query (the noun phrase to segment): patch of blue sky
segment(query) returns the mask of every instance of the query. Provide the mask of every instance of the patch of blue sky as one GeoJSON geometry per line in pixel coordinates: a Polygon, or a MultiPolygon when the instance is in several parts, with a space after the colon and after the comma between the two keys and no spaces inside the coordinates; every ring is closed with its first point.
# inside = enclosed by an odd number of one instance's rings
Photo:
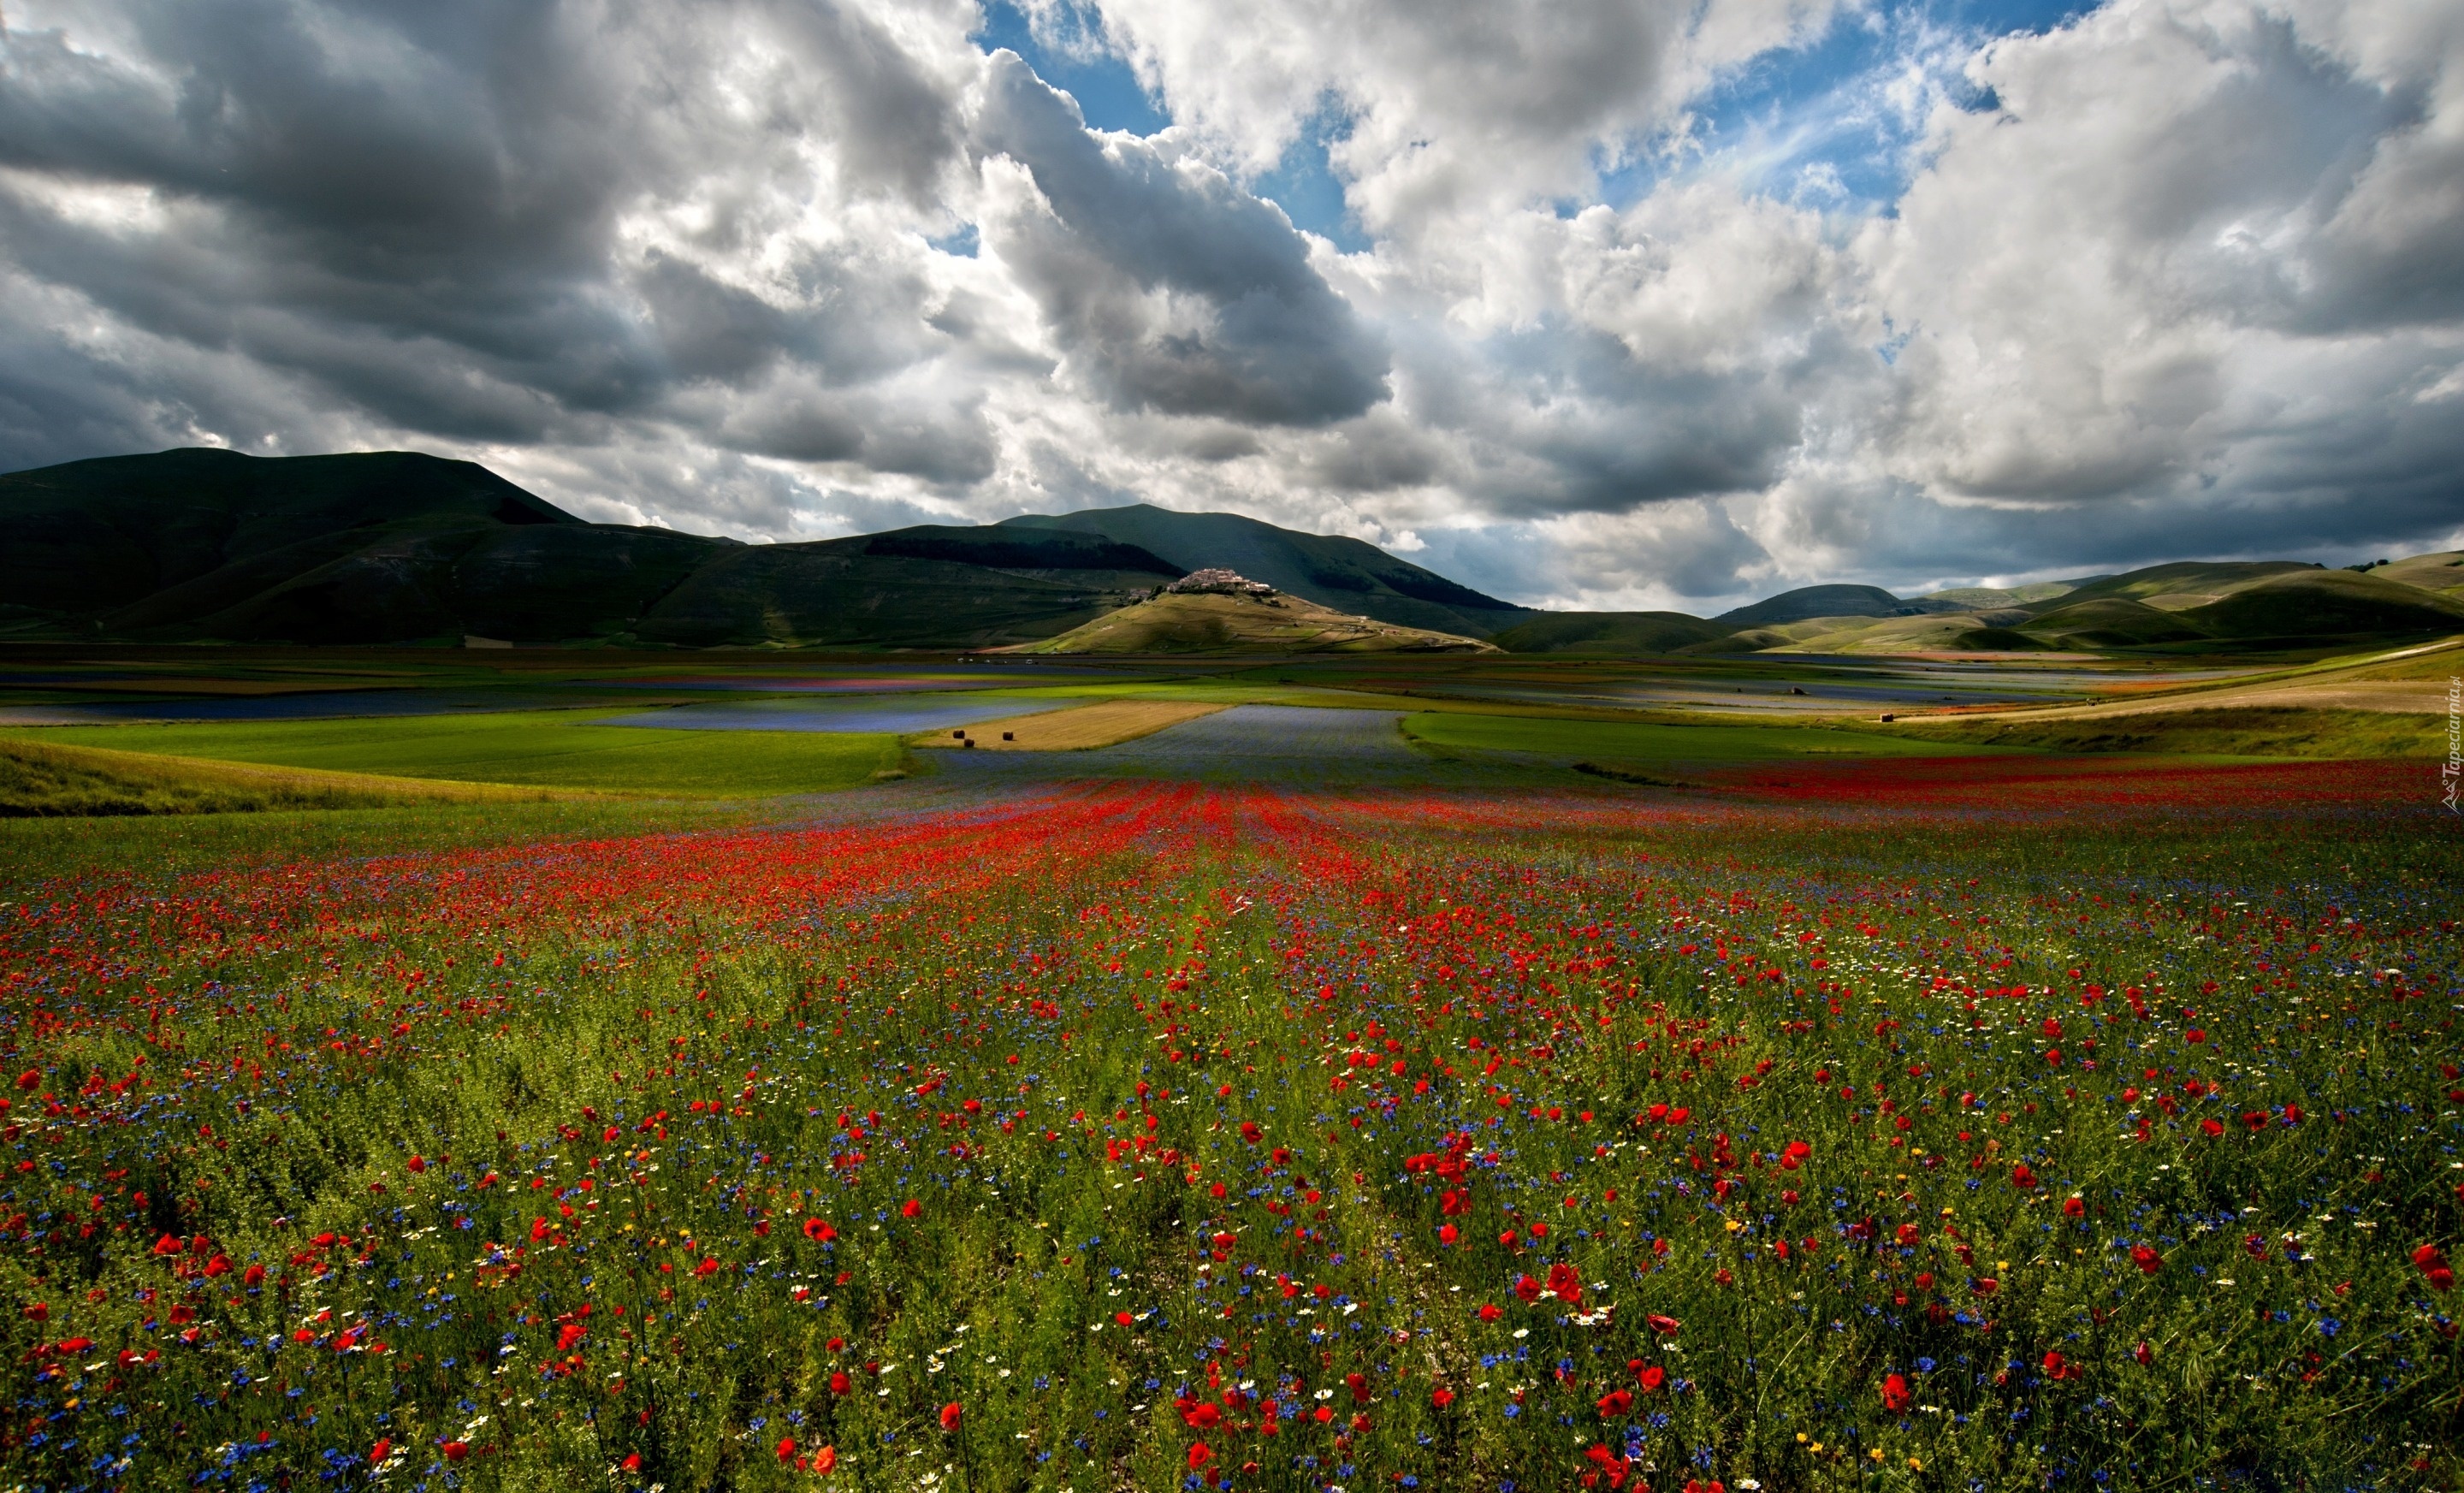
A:
{"type": "Polygon", "coordinates": [[[974,38],[987,53],[1003,47],[1019,55],[1045,83],[1071,94],[1090,128],[1146,137],[1165,129],[1173,121],[1158,99],[1151,97],[1126,60],[1111,48],[1096,18],[1069,4],[1053,6],[1035,18],[1008,0],[993,0],[984,8],[984,23],[974,38]]]}
{"type": "Polygon", "coordinates": [[[1300,137],[1287,146],[1276,167],[1247,185],[1259,196],[1276,203],[1296,227],[1326,238],[1346,253],[1366,252],[1373,246],[1349,206],[1343,185],[1332,169],[1329,148],[1342,140],[1351,124],[1331,101],[1308,121],[1300,137]]]}
{"type": "MultiPolygon", "coordinates": [[[[990,0],[975,40],[988,52],[1003,47],[1018,54],[1045,82],[1071,94],[1090,128],[1143,137],[1157,133],[1173,122],[1167,106],[1144,88],[1133,70],[1103,34],[1098,16],[1065,0],[1030,12],[1008,0],[990,0]]],[[[1328,147],[1342,139],[1349,121],[1331,106],[1310,120],[1273,170],[1245,185],[1258,195],[1278,204],[1296,227],[1322,235],[1349,253],[1372,247],[1348,206],[1343,186],[1331,168],[1328,147]]],[[[972,255],[976,248],[971,230],[934,245],[947,252],[972,255]]]]}
{"type": "Polygon", "coordinates": [[[1769,52],[1724,77],[1692,102],[1689,133],[1679,142],[1640,143],[1628,156],[1601,161],[1599,200],[1622,209],[1664,182],[1703,172],[1739,179],[1749,189],[1818,210],[1855,215],[1889,212],[1922,165],[1919,149],[1927,114],[1940,101],[1966,108],[1992,108],[1996,101],[1966,77],[1966,62],[1988,41],[2014,33],[2042,34],[2095,10],[2092,0],[1881,0],[1839,8],[1826,30],[1796,46],[1769,52]]]}

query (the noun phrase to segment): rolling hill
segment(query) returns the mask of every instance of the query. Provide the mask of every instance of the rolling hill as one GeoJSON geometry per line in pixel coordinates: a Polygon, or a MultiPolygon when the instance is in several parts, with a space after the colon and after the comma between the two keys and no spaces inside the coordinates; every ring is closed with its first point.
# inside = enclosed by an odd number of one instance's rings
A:
{"type": "Polygon", "coordinates": [[[2338,571],[2296,561],[2185,561],[2013,588],[1967,588],[1904,599],[1878,586],[1829,583],[1790,590],[1706,620],[1677,612],[1549,613],[1504,603],[1354,538],[1299,533],[1233,514],[1181,514],[1145,504],[773,545],[583,520],[477,465],[407,451],[261,458],[217,449],[187,449],[0,473],[0,640],[454,645],[469,636],[519,643],[686,648],[989,648],[1031,645],[1139,651],[1455,648],[1485,639],[1508,651],[1599,657],[1670,653],[2095,650],[2170,654],[2276,651],[2464,633],[2464,552],[2442,552],[2338,571]],[[1239,571],[1281,591],[1277,615],[1254,617],[1223,597],[1155,597],[1160,584],[1216,566],[1239,571]]]}
{"type": "Polygon", "coordinates": [[[266,459],[221,450],[187,450],[81,462],[0,476],[0,519],[13,538],[0,552],[0,593],[11,604],[0,623],[20,637],[314,644],[454,643],[469,634],[508,641],[688,646],[975,647],[1059,633],[1132,601],[1183,571],[1139,547],[1088,533],[930,526],[805,544],[754,545],[661,529],[586,523],[477,466],[407,451],[266,459]]]}
{"type": "Polygon", "coordinates": [[[1184,514],[1139,504],[1057,516],[1026,516],[1003,520],[995,528],[1054,530],[1100,535],[1159,555],[1187,572],[1209,567],[1227,568],[1320,605],[1406,626],[1483,638],[1544,614],[1488,597],[1355,538],[1304,534],[1229,514],[1184,514]]]}
{"type": "Polygon", "coordinates": [[[1489,639],[1500,648],[1512,652],[1585,654],[1610,656],[1666,652],[1728,636],[1727,626],[1682,613],[1655,611],[1635,613],[1538,613],[1489,639]]]}
{"type": "Polygon", "coordinates": [[[1004,650],[1041,654],[1280,655],[1313,653],[1450,653],[1500,651],[1493,644],[1466,637],[1400,626],[1355,614],[1345,614],[1290,594],[1263,597],[1209,594],[1162,594],[1112,612],[1055,637],[1004,650]]]}
{"type": "Polygon", "coordinates": [[[1144,506],[973,526],[926,526],[816,542],[755,545],[661,529],[587,523],[475,465],[406,451],[275,458],[197,448],[86,461],[0,476],[0,518],[12,541],[0,549],[0,636],[144,641],[340,644],[455,643],[468,634],[511,642],[694,647],[987,648],[1057,635],[1139,600],[1161,583],[1206,565],[1243,566],[1289,594],[1404,628],[1483,634],[1532,615],[1353,539],[1300,534],[1232,515],[1184,515],[1144,506]]]}

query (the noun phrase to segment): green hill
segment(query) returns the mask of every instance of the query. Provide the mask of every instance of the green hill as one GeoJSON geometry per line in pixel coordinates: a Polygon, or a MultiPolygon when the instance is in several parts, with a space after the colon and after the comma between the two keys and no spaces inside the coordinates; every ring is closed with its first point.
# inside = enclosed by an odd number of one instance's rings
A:
{"type": "Polygon", "coordinates": [[[2377,573],[2304,569],[2276,576],[2232,591],[2215,602],[2184,611],[2181,618],[2214,635],[2231,639],[2279,641],[2289,645],[2304,641],[2431,635],[2464,631],[2464,600],[2381,578],[2377,573]]]}
{"type": "Polygon", "coordinates": [[[1522,653],[1561,653],[1617,655],[1663,652],[1726,636],[1727,631],[1722,625],[1676,612],[1589,613],[1541,613],[1491,636],[1489,641],[1505,650],[1522,653]]]}
{"type": "Polygon", "coordinates": [[[1889,591],[1867,585],[1829,584],[1796,588],[1722,614],[1714,620],[1734,629],[1783,625],[1817,619],[1854,617],[1883,617],[1895,615],[1907,604],[1889,591]]]}
{"type": "Polygon", "coordinates": [[[1778,651],[1881,653],[1983,649],[2258,650],[2464,631],[2464,552],[2418,556],[2352,572],[2295,561],[2181,562],[2016,588],[1966,588],[1908,600],[1867,584],[1801,586],[1705,621],[1678,612],[1544,613],[1491,598],[1354,538],[1299,533],[1236,515],[1177,513],[1143,504],[969,526],[930,525],[824,541],[756,545],[662,529],[588,523],[476,465],[409,451],[263,458],[211,448],[75,462],[0,476],[0,639],[338,644],[456,643],[467,634],[514,642],[661,647],[1002,648],[1074,634],[1139,651],[1315,647],[1453,648],[1482,638],[1512,651],[1599,656],[1778,651]],[[1214,566],[1239,571],[1277,588],[1287,612],[1254,638],[1198,597],[1138,611],[1159,583],[1214,566]],[[1294,622],[1302,605],[1352,622],[1294,622]]]}
{"type": "Polygon", "coordinates": [[[0,509],[11,539],[0,551],[0,592],[23,606],[84,614],[124,606],[234,565],[274,560],[274,572],[290,573],[339,558],[388,525],[418,518],[430,530],[580,527],[582,521],[475,465],[408,451],[268,459],[215,449],[185,449],[150,454],[95,459],[0,475],[0,509]]]}
{"type": "Polygon", "coordinates": [[[406,451],[268,459],[215,449],[85,461],[0,476],[0,518],[13,538],[0,552],[0,582],[17,636],[335,644],[452,642],[467,634],[517,642],[605,642],[691,646],[982,647],[1050,636],[1129,603],[1183,570],[1140,548],[1094,534],[930,526],[812,543],[755,546],[661,529],[585,523],[477,466],[406,451]]]}
{"type": "Polygon", "coordinates": [[[2148,604],[2160,610],[2180,611],[2214,601],[2238,588],[2287,573],[2319,571],[2321,567],[2312,563],[2289,561],[2223,562],[2192,561],[2161,564],[2091,581],[2051,601],[2035,604],[2034,607],[2040,615],[2056,609],[2101,599],[2113,598],[2148,604]]]}
{"type": "Polygon", "coordinates": [[[995,528],[1064,530],[1098,535],[1153,552],[1186,572],[1214,567],[1226,568],[1318,604],[1406,626],[1483,638],[1542,614],[1479,593],[1355,538],[1305,534],[1229,514],[1185,514],[1139,504],[1057,516],[1025,516],[1004,520],[995,528]]]}
{"type": "Polygon", "coordinates": [[[2452,596],[2464,595],[2464,552],[2448,551],[2417,556],[2394,561],[2367,572],[2373,577],[2452,596]]]}
{"type": "Polygon", "coordinates": [[[2209,635],[2205,630],[2183,618],[2129,598],[2110,594],[2082,601],[2061,597],[2061,604],[2017,626],[2017,631],[2071,648],[2112,648],[2193,641],[2209,635]]]}
{"type": "Polygon", "coordinates": [[[1164,594],[1111,613],[1063,634],[1010,650],[1045,654],[1259,654],[1429,652],[1491,652],[1495,646],[1467,637],[1398,626],[1364,616],[1341,613],[1290,594],[1264,597],[1202,594],[1164,594]]]}

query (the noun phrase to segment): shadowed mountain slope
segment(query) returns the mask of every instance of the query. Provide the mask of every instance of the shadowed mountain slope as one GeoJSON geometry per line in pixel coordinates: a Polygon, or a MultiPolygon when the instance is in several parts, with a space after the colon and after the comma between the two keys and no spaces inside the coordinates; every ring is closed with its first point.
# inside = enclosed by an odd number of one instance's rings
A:
{"type": "Polygon", "coordinates": [[[1488,597],[1355,538],[1304,534],[1231,514],[1185,514],[1140,504],[1057,516],[1025,516],[1004,520],[995,528],[1062,530],[1100,535],[1148,550],[1187,570],[1224,567],[1318,604],[1402,626],[1483,638],[1541,613],[1488,597]]]}

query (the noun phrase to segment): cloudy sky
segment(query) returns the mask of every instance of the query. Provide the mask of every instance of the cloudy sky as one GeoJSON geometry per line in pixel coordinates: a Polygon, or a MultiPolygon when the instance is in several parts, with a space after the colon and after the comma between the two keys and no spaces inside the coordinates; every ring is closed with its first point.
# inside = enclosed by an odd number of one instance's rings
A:
{"type": "Polygon", "coordinates": [[[1814,580],[1927,586],[2070,575],[2187,557],[2368,558],[2464,543],[2464,5],[2443,0],[8,0],[0,50],[0,469],[197,443],[274,454],[407,447],[476,459],[588,517],[779,539],[1148,500],[1365,537],[1496,594],[1537,604],[1704,610],[1814,580]]]}

